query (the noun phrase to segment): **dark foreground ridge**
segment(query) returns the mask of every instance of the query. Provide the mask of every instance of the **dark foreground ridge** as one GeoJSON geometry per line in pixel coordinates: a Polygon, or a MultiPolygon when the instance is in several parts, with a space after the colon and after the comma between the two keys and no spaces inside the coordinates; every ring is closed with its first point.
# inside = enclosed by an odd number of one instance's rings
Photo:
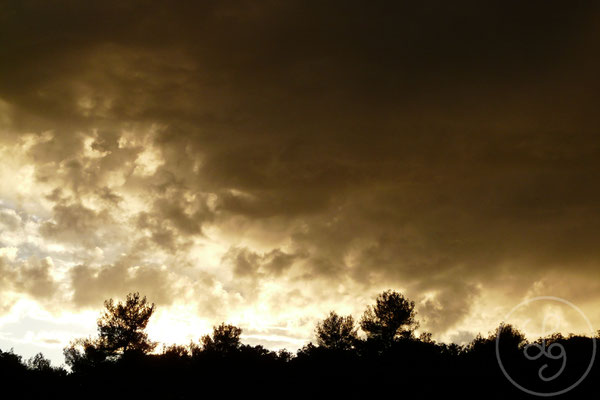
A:
{"type": "Polygon", "coordinates": [[[150,341],[144,330],[155,308],[137,293],[128,295],[126,301],[115,304],[112,299],[105,302],[105,309],[98,321],[98,338],[75,339],[63,352],[69,370],[54,367],[40,354],[26,361],[12,352],[0,352],[0,379],[4,393],[15,393],[3,398],[60,399],[155,399],[245,398],[251,396],[261,398],[378,398],[397,399],[409,397],[430,398],[446,397],[488,399],[526,399],[537,397],[524,392],[511,383],[500,368],[497,355],[500,354],[505,370],[515,382],[533,392],[554,393],[575,386],[555,399],[581,399],[597,395],[600,372],[594,363],[588,371],[596,338],[557,334],[529,343],[519,331],[510,325],[502,325],[487,337],[478,336],[466,346],[433,342],[427,333],[415,336],[414,332],[418,325],[413,303],[397,292],[388,291],[379,295],[375,304],[367,308],[357,325],[352,316],[340,316],[333,312],[315,327],[316,344],[310,343],[294,354],[283,350],[276,352],[240,343],[241,328],[223,323],[196,343],[158,347],[157,343],[150,341]],[[534,357],[541,348],[546,349],[542,357],[534,357]],[[365,333],[365,339],[358,336],[358,327],[365,333]],[[588,375],[578,384],[579,378],[588,375]]]}

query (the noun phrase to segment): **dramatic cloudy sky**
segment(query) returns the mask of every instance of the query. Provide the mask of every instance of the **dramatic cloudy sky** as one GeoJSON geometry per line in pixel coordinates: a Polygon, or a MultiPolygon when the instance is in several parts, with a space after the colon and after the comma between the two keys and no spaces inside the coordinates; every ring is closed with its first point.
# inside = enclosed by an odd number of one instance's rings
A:
{"type": "Polygon", "coordinates": [[[223,320],[244,327],[244,342],[294,350],[311,339],[315,322],[332,309],[358,317],[382,289],[398,289],[416,302],[421,327],[439,340],[462,342],[496,327],[508,310],[522,300],[535,295],[560,296],[578,305],[594,323],[600,323],[600,7],[596,2],[520,1],[239,1],[151,2],[121,1],[0,1],[0,347],[29,355],[41,350],[60,364],[62,347],[75,337],[93,334],[103,300],[138,290],[159,306],[149,331],[154,339],[169,343],[195,340],[223,320]]]}

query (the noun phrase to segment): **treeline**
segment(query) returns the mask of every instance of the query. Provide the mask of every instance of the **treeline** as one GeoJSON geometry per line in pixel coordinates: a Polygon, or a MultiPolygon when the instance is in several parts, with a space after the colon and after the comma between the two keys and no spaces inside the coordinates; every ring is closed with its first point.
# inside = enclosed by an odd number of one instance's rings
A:
{"type": "Polygon", "coordinates": [[[242,328],[226,324],[215,326],[213,332],[188,345],[161,345],[150,340],[144,331],[156,307],[137,293],[129,294],[124,302],[106,301],[104,310],[98,321],[98,337],[77,339],[64,349],[65,361],[69,369],[52,367],[41,353],[25,361],[13,352],[0,352],[0,379],[4,391],[16,390],[10,398],[49,398],[72,399],[144,398],[193,399],[217,395],[221,397],[256,396],[272,398],[298,397],[369,398],[382,396],[430,398],[444,396],[487,399],[535,397],[518,389],[515,383],[533,392],[550,393],[574,387],[559,398],[579,398],[596,392],[600,374],[595,364],[588,370],[596,338],[557,334],[529,343],[521,332],[509,325],[502,325],[487,337],[479,335],[467,345],[436,343],[427,332],[415,337],[418,325],[414,303],[396,291],[387,291],[380,294],[357,322],[352,316],[341,316],[333,311],[315,327],[315,340],[293,354],[285,350],[271,352],[260,345],[250,346],[241,342],[242,328]],[[501,357],[503,367],[513,381],[509,380],[500,368],[498,353],[501,357]],[[358,333],[359,328],[364,334],[362,338],[358,333]]]}

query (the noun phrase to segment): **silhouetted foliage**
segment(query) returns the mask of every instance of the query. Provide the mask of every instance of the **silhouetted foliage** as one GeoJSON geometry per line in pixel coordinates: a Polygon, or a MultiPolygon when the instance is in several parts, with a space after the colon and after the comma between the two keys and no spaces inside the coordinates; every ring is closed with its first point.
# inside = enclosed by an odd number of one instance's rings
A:
{"type": "Polygon", "coordinates": [[[5,377],[9,377],[12,375],[21,373],[25,370],[25,366],[22,362],[22,357],[14,353],[13,349],[7,352],[2,352],[0,349],[0,373],[5,377]]]}
{"type": "Polygon", "coordinates": [[[102,349],[110,356],[116,356],[121,355],[129,351],[147,353],[153,350],[157,344],[149,340],[146,332],[144,331],[155,309],[155,305],[148,303],[146,297],[140,297],[139,293],[130,293],[124,302],[114,303],[113,299],[106,300],[104,304],[106,309],[97,323],[99,336],[99,343],[102,349]]]}
{"type": "Polygon", "coordinates": [[[96,339],[89,338],[73,340],[63,351],[66,363],[72,370],[82,371],[98,365],[107,361],[113,361],[126,354],[137,353],[145,354],[151,351],[156,347],[157,343],[150,341],[146,332],[144,331],[155,308],[154,304],[149,304],[146,297],[140,297],[139,293],[130,293],[124,302],[115,303],[112,298],[104,302],[105,310],[97,321],[98,335],[96,339]]]}
{"type": "MultiPolygon", "coordinates": [[[[0,352],[0,377],[22,391],[22,398],[100,399],[115,398],[156,398],[195,399],[214,391],[225,397],[258,396],[262,398],[285,397],[374,398],[393,395],[423,398],[455,397],[485,399],[527,398],[506,379],[498,366],[497,351],[502,353],[502,362],[516,380],[533,389],[564,388],[586,372],[593,343],[590,337],[554,334],[528,342],[522,332],[510,325],[502,324],[487,336],[478,335],[467,345],[437,343],[427,331],[416,337],[414,304],[397,292],[387,291],[379,295],[374,306],[368,307],[361,321],[367,340],[359,338],[352,316],[339,316],[333,311],[315,326],[316,344],[308,343],[294,354],[284,350],[276,352],[260,346],[241,343],[242,328],[223,323],[213,327],[213,332],[186,346],[175,344],[162,347],[160,352],[153,353],[154,345],[143,331],[155,307],[137,294],[129,294],[127,302],[115,304],[110,299],[98,323],[100,337],[74,340],[64,351],[66,363],[71,367],[71,373],[53,367],[41,353],[25,361],[13,352],[0,352]],[[558,376],[561,366],[557,358],[526,359],[525,351],[552,347],[568,353],[568,372],[558,376]],[[559,376],[549,384],[539,378],[540,373],[543,377],[559,376]]],[[[598,367],[594,366],[588,378],[572,391],[560,398],[581,399],[594,392],[594,384],[600,377],[598,367]]]]}
{"type": "Polygon", "coordinates": [[[66,364],[74,371],[83,371],[92,367],[99,365],[107,360],[107,354],[97,342],[97,341],[90,338],[71,340],[68,347],[62,350],[66,364]]]}
{"type": "Polygon", "coordinates": [[[352,316],[340,316],[332,310],[328,317],[316,325],[315,332],[318,346],[334,350],[349,350],[353,348],[358,340],[357,329],[354,325],[354,320],[352,316]]]}
{"type": "Polygon", "coordinates": [[[50,360],[46,359],[42,353],[39,353],[27,360],[26,366],[30,369],[36,371],[44,372],[52,370],[51,364],[50,360]]]}
{"type": "Polygon", "coordinates": [[[414,302],[407,299],[401,294],[394,291],[389,290],[380,294],[377,298],[375,306],[369,306],[363,315],[360,324],[361,329],[367,334],[368,338],[380,344],[385,348],[390,348],[395,340],[401,338],[410,338],[418,325],[415,319],[416,314],[414,302]]]}
{"type": "Polygon", "coordinates": [[[7,352],[0,351],[0,380],[3,398],[23,398],[28,399],[51,398],[59,398],[65,396],[65,389],[67,373],[63,368],[57,367],[53,367],[48,359],[46,359],[42,353],[38,353],[24,362],[21,356],[15,354],[12,349],[7,352]]]}
{"type": "Polygon", "coordinates": [[[433,339],[432,338],[432,334],[429,332],[423,332],[419,335],[419,339],[421,342],[428,343],[434,343],[433,339]]]}
{"type": "Polygon", "coordinates": [[[188,347],[180,345],[174,344],[172,345],[163,347],[162,355],[166,357],[177,358],[189,357],[190,353],[188,347]]]}
{"type": "Polygon", "coordinates": [[[234,351],[239,350],[241,343],[240,338],[242,331],[240,328],[222,323],[221,325],[213,327],[213,332],[212,336],[206,335],[201,338],[204,351],[211,352],[228,353],[234,351]]]}

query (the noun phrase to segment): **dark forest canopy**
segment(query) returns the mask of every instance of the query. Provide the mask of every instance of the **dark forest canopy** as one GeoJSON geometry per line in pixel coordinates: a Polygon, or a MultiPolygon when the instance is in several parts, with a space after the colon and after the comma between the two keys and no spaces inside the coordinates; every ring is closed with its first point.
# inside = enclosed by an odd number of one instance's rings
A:
{"type": "MultiPolygon", "coordinates": [[[[413,302],[396,291],[389,290],[378,295],[374,305],[368,307],[357,324],[352,316],[340,316],[334,310],[315,326],[316,344],[310,343],[293,354],[285,350],[271,351],[260,345],[254,346],[243,344],[241,340],[242,329],[226,323],[214,327],[213,332],[188,345],[163,345],[150,341],[144,330],[156,307],[138,293],[130,293],[124,302],[106,301],[104,310],[97,322],[99,335],[95,338],[74,339],[64,350],[68,371],[63,367],[52,367],[41,353],[25,361],[12,351],[0,352],[0,375],[11,385],[20,387],[24,398],[144,398],[198,398],[214,389],[222,390],[225,396],[259,394],[265,397],[276,397],[293,389],[295,393],[308,395],[316,390],[323,395],[344,396],[367,396],[391,390],[428,396],[453,394],[465,397],[492,398],[528,398],[507,380],[499,368],[497,352],[501,353],[503,365],[521,384],[526,383],[533,390],[550,391],[554,388],[567,387],[578,379],[590,363],[590,350],[596,338],[572,335],[566,336],[556,333],[529,343],[516,327],[501,324],[497,330],[486,337],[479,335],[468,345],[436,343],[427,332],[416,337],[414,332],[418,324],[413,302]],[[532,346],[544,346],[552,356],[531,363],[532,346]],[[551,383],[539,379],[538,373],[548,377],[560,369],[562,357],[568,352],[564,373],[551,383]],[[199,380],[203,383],[201,389],[194,384],[199,380]],[[359,326],[365,335],[358,335],[359,326]]],[[[577,398],[593,390],[600,374],[595,365],[586,379],[561,398],[577,398]]]]}

